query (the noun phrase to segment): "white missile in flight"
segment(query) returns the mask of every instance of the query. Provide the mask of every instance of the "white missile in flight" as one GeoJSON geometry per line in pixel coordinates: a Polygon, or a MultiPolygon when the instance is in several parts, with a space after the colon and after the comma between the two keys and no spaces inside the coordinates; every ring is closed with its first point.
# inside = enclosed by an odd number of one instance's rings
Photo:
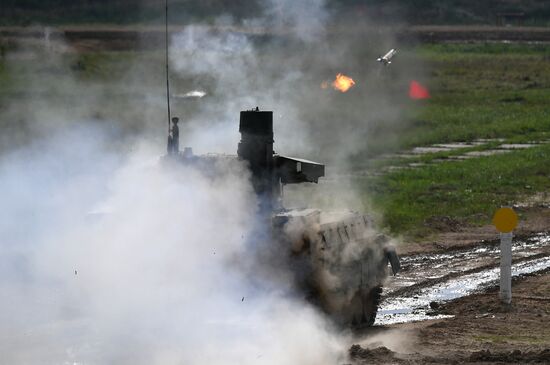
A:
{"type": "Polygon", "coordinates": [[[378,58],[377,61],[383,63],[385,67],[386,66],[391,63],[392,58],[394,57],[397,52],[397,50],[395,49],[391,49],[390,51],[385,54],[385,55],[378,58]]]}

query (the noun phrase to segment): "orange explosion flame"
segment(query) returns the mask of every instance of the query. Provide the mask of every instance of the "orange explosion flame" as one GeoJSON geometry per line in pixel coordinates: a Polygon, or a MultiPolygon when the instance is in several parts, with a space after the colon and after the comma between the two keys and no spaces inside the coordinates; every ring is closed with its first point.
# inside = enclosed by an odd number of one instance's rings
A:
{"type": "Polygon", "coordinates": [[[347,92],[355,83],[353,79],[347,76],[340,73],[336,74],[336,79],[332,82],[332,86],[333,86],[335,90],[338,90],[342,92],[347,92]]]}

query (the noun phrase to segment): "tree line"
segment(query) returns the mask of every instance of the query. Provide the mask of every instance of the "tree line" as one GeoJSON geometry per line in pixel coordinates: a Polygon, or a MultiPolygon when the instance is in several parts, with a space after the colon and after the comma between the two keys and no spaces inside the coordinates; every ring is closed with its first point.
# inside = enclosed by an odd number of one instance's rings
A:
{"type": "MultiPolygon", "coordinates": [[[[482,1],[456,0],[326,0],[327,9],[336,14],[363,14],[379,19],[396,20],[419,24],[463,24],[467,23],[484,24],[493,23],[497,13],[510,12],[520,12],[525,13],[526,24],[550,25],[550,0],[486,0],[482,1]]],[[[0,25],[63,24],[96,23],[108,23],[121,24],[161,22],[164,15],[164,0],[0,0],[0,25]]],[[[171,11],[170,16],[171,22],[181,24],[198,20],[207,21],[222,15],[230,15],[236,20],[261,16],[267,0],[169,0],[171,11]]]]}

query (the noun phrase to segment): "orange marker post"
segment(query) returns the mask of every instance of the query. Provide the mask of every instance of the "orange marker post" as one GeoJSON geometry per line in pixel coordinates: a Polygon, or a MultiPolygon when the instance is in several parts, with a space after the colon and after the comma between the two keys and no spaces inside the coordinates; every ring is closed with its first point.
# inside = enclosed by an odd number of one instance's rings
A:
{"type": "Polygon", "coordinates": [[[501,253],[500,266],[500,300],[505,304],[510,304],[512,299],[511,286],[511,272],[512,252],[511,248],[513,235],[512,231],[515,229],[518,223],[518,217],[511,207],[504,207],[497,210],[493,218],[493,223],[500,233],[500,249],[501,253]]]}

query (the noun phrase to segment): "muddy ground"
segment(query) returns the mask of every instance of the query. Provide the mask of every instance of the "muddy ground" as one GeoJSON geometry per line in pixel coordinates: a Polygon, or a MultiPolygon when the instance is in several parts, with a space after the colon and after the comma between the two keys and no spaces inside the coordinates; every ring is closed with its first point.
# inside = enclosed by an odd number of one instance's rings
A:
{"type": "MultiPolygon", "coordinates": [[[[532,363],[550,364],[550,269],[546,264],[545,268],[526,275],[517,275],[513,281],[513,300],[510,306],[502,305],[498,298],[498,287],[495,281],[487,281],[471,293],[465,290],[465,296],[451,301],[433,300],[419,321],[394,324],[379,324],[357,338],[356,344],[349,349],[350,364],[524,364],[532,363]]],[[[451,225],[447,230],[442,229],[441,234],[426,240],[402,247],[404,270],[401,275],[407,280],[412,279],[410,287],[400,288],[387,294],[386,302],[397,299],[399,305],[399,297],[413,299],[422,296],[422,287],[439,289],[438,285],[473,274],[481,276],[490,269],[498,271],[498,235],[492,226],[472,227],[451,225]],[[487,253],[496,250],[497,256],[487,253]]],[[[545,200],[536,197],[516,206],[516,210],[520,212],[522,220],[516,232],[515,241],[533,242],[539,237],[547,237],[550,230],[550,209],[545,200]]],[[[550,255],[550,245],[547,238],[534,245],[519,245],[514,252],[515,262],[534,259],[548,262],[550,255]]],[[[385,314],[379,312],[379,318],[385,314]]],[[[449,288],[442,288],[442,293],[449,288]]]]}
{"type": "Polygon", "coordinates": [[[546,271],[513,280],[513,301],[511,306],[501,305],[498,299],[498,288],[492,288],[486,292],[468,296],[440,306],[433,312],[453,316],[452,318],[378,327],[349,349],[352,364],[499,364],[550,363],[550,272],[546,271]]]}

